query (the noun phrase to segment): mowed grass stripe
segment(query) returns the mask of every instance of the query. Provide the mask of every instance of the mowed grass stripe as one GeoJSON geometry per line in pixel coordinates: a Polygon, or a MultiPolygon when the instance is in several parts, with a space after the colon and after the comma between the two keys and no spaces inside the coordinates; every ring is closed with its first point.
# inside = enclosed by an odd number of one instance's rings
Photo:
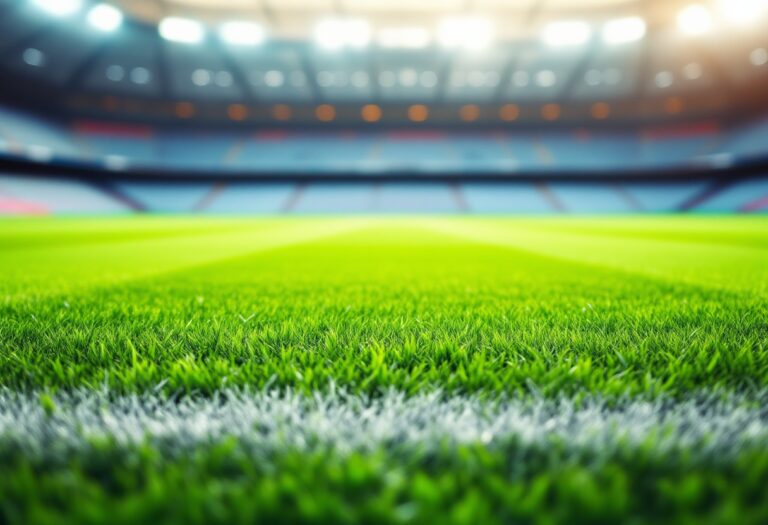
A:
{"type": "Polygon", "coordinates": [[[706,216],[664,215],[646,216],[637,216],[597,216],[591,217],[573,216],[565,220],[561,218],[507,219],[494,219],[495,222],[513,227],[522,225],[529,229],[586,235],[595,235],[625,239],[633,238],[686,243],[695,243],[728,245],[741,245],[751,247],[768,247],[768,216],[706,216]]]}
{"type": "MultiPolygon", "coordinates": [[[[311,223],[295,221],[247,221],[243,224],[233,223],[229,230],[211,229],[211,224],[190,218],[191,227],[171,236],[155,235],[164,224],[156,219],[153,227],[144,218],[134,225],[141,230],[126,230],[126,224],[130,224],[130,219],[115,220],[120,229],[94,237],[90,232],[79,235],[71,233],[66,244],[45,245],[39,237],[32,247],[6,246],[1,244],[5,256],[0,264],[3,277],[0,281],[0,291],[8,301],[18,297],[24,300],[35,297],[64,292],[75,293],[79,290],[95,285],[108,285],[228,259],[342,233],[363,227],[363,221],[318,220],[311,223]],[[146,236],[136,235],[143,230],[148,232],[146,236]]],[[[61,233],[55,230],[50,235],[54,241],[61,238],[61,233]]],[[[71,227],[78,228],[79,220],[71,227]]]]}
{"type": "MultiPolygon", "coordinates": [[[[291,387],[310,393],[334,381],[356,392],[376,393],[392,386],[412,394],[438,388],[453,392],[558,394],[588,392],[617,397],[626,393],[680,396],[693,389],[718,387],[745,392],[766,388],[768,375],[766,302],[752,292],[678,283],[673,278],[651,278],[625,271],[540,255],[513,247],[459,238],[454,231],[435,232],[433,220],[376,220],[365,223],[365,228],[320,239],[146,278],[35,302],[8,302],[0,322],[0,384],[22,389],[98,387],[105,383],[117,392],[142,392],[163,384],[166,391],[197,391],[211,394],[228,385],[291,387]]],[[[476,223],[445,219],[443,227],[468,228],[476,223]]],[[[89,271],[87,253],[82,255],[83,273],[89,271]]]]}
{"type": "Polygon", "coordinates": [[[7,250],[16,250],[37,248],[47,250],[53,247],[83,245],[110,243],[119,243],[210,234],[265,230],[278,227],[289,222],[288,220],[254,221],[227,218],[203,219],[192,217],[165,217],[163,222],[140,216],[128,216],[119,218],[104,218],[103,220],[63,217],[53,222],[49,219],[10,219],[3,222],[0,228],[0,245],[7,250]]]}
{"type": "MultiPolygon", "coordinates": [[[[625,238],[595,234],[589,231],[576,231],[566,226],[562,232],[551,224],[545,229],[527,222],[493,221],[483,220],[450,222],[446,220],[436,220],[429,223],[435,230],[486,243],[526,250],[543,255],[618,269],[628,272],[679,282],[768,295],[768,250],[758,244],[749,246],[742,244],[722,243],[719,236],[713,236],[711,242],[702,242],[702,235],[694,242],[640,237],[631,235],[625,238]]],[[[702,223],[703,229],[709,225],[705,218],[702,223]]],[[[766,223],[762,217],[756,221],[766,223]]]]}

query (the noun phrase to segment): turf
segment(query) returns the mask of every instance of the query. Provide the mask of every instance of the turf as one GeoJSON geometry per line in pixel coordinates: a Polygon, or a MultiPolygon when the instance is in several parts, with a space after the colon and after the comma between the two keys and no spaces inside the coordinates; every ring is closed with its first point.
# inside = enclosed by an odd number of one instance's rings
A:
{"type": "Polygon", "coordinates": [[[525,523],[764,522],[768,519],[768,444],[761,442],[768,418],[762,407],[768,383],[768,217],[532,218],[392,218],[212,219],[162,218],[5,220],[0,225],[0,384],[8,394],[0,421],[0,497],[4,522],[178,521],[188,522],[514,522],[525,523]],[[541,438],[525,442],[517,430],[486,444],[483,439],[449,440],[437,448],[399,438],[362,447],[288,445],[267,455],[246,439],[219,437],[174,454],[162,438],[122,441],[115,432],[83,436],[84,446],[58,450],[62,428],[80,417],[72,392],[99,392],[103,403],[128,399],[213,400],[261,395],[329,396],[340,389],[369,407],[395,392],[407,399],[437,393],[444,402],[501,403],[560,403],[598,403],[604,414],[627,403],[649,403],[654,412],[673,414],[691,398],[734,399],[728,410],[748,410],[755,427],[738,423],[745,436],[711,433],[728,453],[707,453],[707,440],[687,442],[681,429],[675,446],[653,455],[669,428],[665,419],[638,440],[610,433],[604,451],[586,442],[573,449],[540,421],[541,438]],[[37,408],[54,419],[31,428],[39,450],[10,438],[13,418],[37,415],[27,401],[16,406],[13,395],[40,401],[37,408]]]}

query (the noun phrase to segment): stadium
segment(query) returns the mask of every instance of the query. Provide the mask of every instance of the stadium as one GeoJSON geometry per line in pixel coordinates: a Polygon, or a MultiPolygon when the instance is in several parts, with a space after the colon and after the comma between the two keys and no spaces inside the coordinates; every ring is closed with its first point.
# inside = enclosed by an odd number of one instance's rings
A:
{"type": "Polygon", "coordinates": [[[0,0],[0,524],[150,523],[737,524],[768,524],[768,26],[767,0],[0,0]]]}

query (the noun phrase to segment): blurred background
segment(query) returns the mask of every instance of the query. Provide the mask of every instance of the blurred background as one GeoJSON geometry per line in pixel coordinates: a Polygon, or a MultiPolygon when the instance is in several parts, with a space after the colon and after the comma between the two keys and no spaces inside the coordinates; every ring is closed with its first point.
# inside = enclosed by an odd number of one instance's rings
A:
{"type": "Polygon", "coordinates": [[[564,213],[768,212],[768,0],[341,0],[115,0],[102,3],[83,0],[0,0],[0,214],[96,213],[231,213],[254,214],[401,213],[551,214],[564,213]]]}

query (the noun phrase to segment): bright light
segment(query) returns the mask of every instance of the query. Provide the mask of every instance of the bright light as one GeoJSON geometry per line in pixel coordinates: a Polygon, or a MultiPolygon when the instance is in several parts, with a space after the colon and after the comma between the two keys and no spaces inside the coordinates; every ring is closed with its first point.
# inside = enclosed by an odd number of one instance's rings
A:
{"type": "Polygon", "coordinates": [[[657,87],[661,89],[665,89],[671,87],[674,83],[674,76],[671,72],[667,71],[662,71],[656,74],[654,81],[657,87]]]}
{"type": "Polygon", "coordinates": [[[443,20],[440,24],[438,30],[438,38],[440,43],[447,48],[461,48],[471,50],[481,50],[487,48],[493,42],[494,36],[494,26],[490,19],[478,17],[451,17],[443,20]]]}
{"type": "Polygon", "coordinates": [[[748,25],[753,23],[768,13],[768,1],[764,0],[718,0],[718,6],[723,15],[727,20],[736,25],[748,25]]]}
{"type": "Polygon", "coordinates": [[[107,4],[98,4],[91,9],[87,16],[88,23],[93,27],[104,32],[110,32],[114,31],[120,27],[123,21],[123,14],[119,9],[107,4]]]}
{"type": "Polygon", "coordinates": [[[205,30],[202,24],[194,20],[181,18],[170,17],[162,20],[159,26],[159,32],[162,37],[167,40],[181,43],[192,44],[198,43],[202,41],[205,34],[205,30]]]}
{"type": "Polygon", "coordinates": [[[684,66],[683,70],[683,74],[685,78],[692,81],[697,80],[701,78],[703,74],[703,70],[702,65],[696,62],[692,62],[684,66]]]}
{"type": "Polygon", "coordinates": [[[750,61],[754,66],[759,67],[768,64],[768,49],[764,48],[755,48],[750,54],[750,61]]]}
{"type": "Polygon", "coordinates": [[[557,82],[557,76],[553,71],[549,70],[542,70],[537,73],[535,78],[536,84],[540,87],[545,88],[549,88],[555,86],[557,82]]]}
{"type": "Polygon", "coordinates": [[[22,57],[25,63],[31,66],[36,67],[42,67],[45,63],[45,54],[38,49],[34,48],[28,48],[23,52],[22,57]]]}
{"type": "Polygon", "coordinates": [[[427,47],[430,44],[431,38],[429,31],[422,27],[391,27],[380,29],[377,35],[377,42],[381,47],[390,48],[418,49],[427,47]]]}
{"type": "Polygon", "coordinates": [[[561,21],[551,23],[546,26],[542,34],[543,41],[548,45],[554,47],[565,47],[582,45],[589,41],[592,35],[592,29],[588,23],[580,21],[561,21]]]}
{"type": "Polygon", "coordinates": [[[605,24],[602,31],[602,37],[605,43],[614,45],[632,42],[640,40],[645,36],[647,30],[645,21],[639,17],[628,17],[610,21],[605,24]]]}
{"type": "Polygon", "coordinates": [[[713,23],[712,16],[709,10],[705,7],[699,4],[693,4],[680,11],[677,17],[677,25],[680,32],[689,36],[696,36],[704,34],[708,32],[712,29],[713,23]]]}
{"type": "Polygon", "coordinates": [[[223,41],[229,44],[247,46],[254,46],[262,44],[266,38],[266,34],[264,28],[259,24],[248,22],[233,21],[223,24],[220,29],[220,35],[223,41]]]}
{"type": "Polygon", "coordinates": [[[203,69],[196,69],[192,74],[191,78],[193,83],[197,86],[202,87],[210,84],[212,76],[210,71],[203,69]]]}
{"type": "Polygon", "coordinates": [[[35,5],[49,13],[56,16],[69,16],[80,10],[82,6],[82,0],[32,0],[35,5]]]}
{"type": "Polygon", "coordinates": [[[143,67],[136,67],[131,70],[130,75],[130,80],[134,83],[138,85],[145,85],[149,83],[152,78],[152,74],[147,68],[143,67]]]}
{"type": "Polygon", "coordinates": [[[314,35],[316,43],[321,47],[328,50],[337,50],[345,47],[362,48],[369,44],[371,37],[371,32],[369,24],[365,21],[360,19],[327,19],[319,22],[315,29],[314,35]]]}
{"type": "Polygon", "coordinates": [[[39,162],[48,162],[53,159],[54,154],[52,149],[47,146],[41,145],[37,145],[33,144],[26,146],[27,156],[33,160],[39,162]]]}

